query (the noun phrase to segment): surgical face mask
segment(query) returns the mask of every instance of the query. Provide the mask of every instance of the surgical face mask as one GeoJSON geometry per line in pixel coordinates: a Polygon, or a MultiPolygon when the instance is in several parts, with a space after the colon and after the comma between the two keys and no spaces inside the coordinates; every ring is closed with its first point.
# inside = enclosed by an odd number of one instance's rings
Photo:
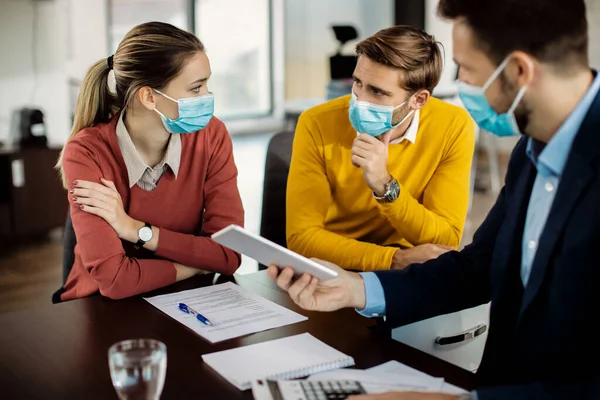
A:
{"type": "Polygon", "coordinates": [[[514,112],[521,100],[527,89],[527,86],[523,86],[519,91],[508,111],[503,114],[499,114],[490,106],[484,93],[507,65],[509,58],[506,58],[498,67],[482,87],[478,87],[467,84],[463,82],[458,82],[458,94],[464,106],[481,129],[488,131],[500,137],[507,136],[515,136],[521,134],[515,118],[514,112]]]}
{"type": "Polygon", "coordinates": [[[365,133],[375,137],[380,135],[390,130],[399,126],[409,118],[413,111],[409,112],[400,122],[394,125],[392,123],[394,110],[406,104],[408,100],[397,106],[384,106],[362,101],[358,101],[356,95],[352,93],[349,110],[349,115],[350,121],[355,130],[360,133],[365,133]]]}
{"type": "Polygon", "coordinates": [[[153,90],[170,100],[178,104],[178,109],[179,117],[173,120],[167,117],[155,108],[155,110],[161,117],[163,123],[168,132],[173,133],[177,133],[190,134],[205,128],[211,119],[214,113],[214,96],[211,92],[201,96],[195,97],[184,98],[176,100],[155,89],[153,90]]]}

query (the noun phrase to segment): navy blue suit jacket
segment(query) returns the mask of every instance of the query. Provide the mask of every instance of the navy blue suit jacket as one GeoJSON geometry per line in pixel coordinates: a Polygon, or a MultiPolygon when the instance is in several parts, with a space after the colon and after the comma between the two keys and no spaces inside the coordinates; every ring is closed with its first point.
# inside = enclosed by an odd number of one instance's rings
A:
{"type": "Polygon", "coordinates": [[[393,327],[491,302],[490,327],[482,361],[477,373],[480,384],[478,393],[481,400],[500,398],[520,399],[529,398],[600,398],[600,332],[595,327],[600,310],[600,94],[594,101],[575,139],[561,178],[557,193],[538,245],[528,284],[524,289],[520,277],[522,237],[529,200],[536,174],[535,167],[526,155],[527,138],[522,138],[512,153],[504,186],[494,206],[474,237],[473,242],[460,252],[452,252],[423,264],[413,265],[402,271],[382,271],[377,273],[385,292],[387,323],[393,327]]]}

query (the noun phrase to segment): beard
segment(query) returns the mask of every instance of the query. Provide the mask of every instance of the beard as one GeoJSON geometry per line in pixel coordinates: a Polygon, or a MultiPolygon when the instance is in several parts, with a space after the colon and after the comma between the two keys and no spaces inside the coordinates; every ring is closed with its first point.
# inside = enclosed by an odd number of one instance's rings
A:
{"type": "MultiPolygon", "coordinates": [[[[531,109],[528,105],[524,97],[523,96],[514,111],[514,115],[516,123],[521,134],[527,136],[527,128],[530,121],[531,109]]],[[[504,73],[500,75],[504,94],[506,92],[506,101],[501,102],[507,105],[505,109],[508,110],[518,95],[520,88],[510,82],[509,82],[504,73]]]]}
{"type": "Polygon", "coordinates": [[[394,126],[403,120],[410,112],[410,108],[409,104],[406,104],[396,110],[394,110],[392,118],[392,125],[395,125],[394,126]]]}
{"type": "Polygon", "coordinates": [[[522,100],[520,105],[516,108],[514,113],[516,122],[520,132],[523,135],[528,136],[527,132],[527,128],[529,124],[531,111],[527,106],[523,100],[522,100]]]}

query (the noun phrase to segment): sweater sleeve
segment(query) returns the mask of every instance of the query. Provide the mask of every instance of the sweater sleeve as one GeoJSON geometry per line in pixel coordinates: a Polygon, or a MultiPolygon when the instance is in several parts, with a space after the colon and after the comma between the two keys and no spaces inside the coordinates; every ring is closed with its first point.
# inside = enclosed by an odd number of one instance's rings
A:
{"type": "Polygon", "coordinates": [[[466,116],[449,128],[450,132],[446,137],[444,156],[425,189],[421,201],[413,197],[408,191],[401,188],[398,199],[391,203],[380,204],[379,207],[390,223],[407,240],[414,245],[430,243],[447,245],[457,247],[460,243],[466,218],[469,200],[470,173],[474,150],[474,136],[475,130],[474,123],[471,118],[466,116]]]}
{"type": "Polygon", "coordinates": [[[286,206],[287,210],[287,244],[290,249],[307,257],[314,257],[329,261],[347,269],[365,271],[389,269],[391,265],[396,248],[380,246],[347,238],[325,229],[325,220],[332,198],[330,183],[326,174],[322,140],[317,123],[305,112],[299,119],[295,135],[288,181],[286,206]]]}
{"type": "MultiPolygon", "coordinates": [[[[74,203],[69,193],[70,214],[77,241],[77,250],[80,254],[85,268],[93,279],[97,282],[100,293],[104,296],[115,299],[119,299],[150,291],[174,283],[176,278],[176,271],[172,262],[166,260],[150,259],[140,259],[127,256],[121,241],[111,226],[101,217],[84,212],[78,204],[74,203]]],[[[73,180],[85,180],[98,183],[103,175],[96,158],[95,152],[86,146],[84,141],[76,137],[66,145],[63,161],[64,172],[68,183],[69,190],[73,189],[73,180]]]]}
{"type": "Polygon", "coordinates": [[[234,161],[232,142],[223,122],[217,121],[214,131],[205,133],[210,133],[212,143],[206,181],[203,188],[204,204],[204,211],[202,229],[200,236],[182,233],[160,228],[158,247],[156,252],[157,256],[171,260],[189,267],[232,275],[242,263],[240,254],[220,245],[212,240],[210,236],[220,230],[232,224],[243,226],[244,222],[244,212],[237,184],[237,169],[234,161]]]}

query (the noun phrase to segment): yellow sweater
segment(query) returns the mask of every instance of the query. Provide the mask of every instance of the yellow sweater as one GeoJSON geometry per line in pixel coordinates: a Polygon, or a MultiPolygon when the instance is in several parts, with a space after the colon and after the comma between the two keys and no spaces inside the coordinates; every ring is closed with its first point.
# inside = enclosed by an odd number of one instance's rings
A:
{"type": "Polygon", "coordinates": [[[469,201],[470,171],[474,148],[474,122],[465,110],[433,97],[420,111],[419,127],[414,145],[407,140],[389,146],[388,171],[400,184],[400,196],[394,203],[378,204],[364,180],[361,169],[354,167],[351,161],[351,147],[357,135],[348,118],[349,96],[344,96],[309,109],[300,116],[296,130],[287,189],[287,244],[290,249],[308,257],[314,257],[329,261],[348,269],[367,271],[389,269],[397,246],[407,248],[426,243],[444,244],[457,247],[461,239],[469,201]]]}

